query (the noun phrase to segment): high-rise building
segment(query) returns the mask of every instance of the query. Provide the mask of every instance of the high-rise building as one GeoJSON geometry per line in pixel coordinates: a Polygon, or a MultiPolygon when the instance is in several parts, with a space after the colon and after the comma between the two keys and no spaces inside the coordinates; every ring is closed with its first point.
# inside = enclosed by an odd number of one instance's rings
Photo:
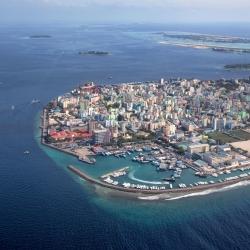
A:
{"type": "Polygon", "coordinates": [[[103,144],[105,145],[110,143],[111,139],[111,133],[109,129],[98,129],[93,131],[94,135],[94,140],[95,144],[103,144]]]}

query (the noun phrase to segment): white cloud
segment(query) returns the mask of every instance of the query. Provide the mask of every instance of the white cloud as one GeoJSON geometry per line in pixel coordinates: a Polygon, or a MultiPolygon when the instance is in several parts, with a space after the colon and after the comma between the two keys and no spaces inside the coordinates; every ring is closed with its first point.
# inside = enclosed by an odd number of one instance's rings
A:
{"type": "Polygon", "coordinates": [[[11,0],[20,2],[23,1],[35,3],[42,3],[47,5],[68,6],[84,7],[97,5],[102,6],[116,6],[120,7],[124,6],[131,7],[152,7],[175,8],[179,8],[184,9],[182,8],[207,9],[205,8],[212,9],[232,9],[236,8],[239,9],[250,8],[250,0],[239,0],[235,1],[227,0],[172,0],[18,0],[11,0]]]}

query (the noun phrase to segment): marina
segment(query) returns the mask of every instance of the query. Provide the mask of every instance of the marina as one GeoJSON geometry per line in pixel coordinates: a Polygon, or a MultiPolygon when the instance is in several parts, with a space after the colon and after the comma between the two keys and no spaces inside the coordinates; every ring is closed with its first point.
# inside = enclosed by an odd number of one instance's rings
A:
{"type": "MultiPolygon", "coordinates": [[[[215,185],[223,183],[222,185],[229,184],[233,181],[237,182],[249,177],[249,173],[246,172],[250,167],[247,166],[231,170],[225,170],[203,175],[197,172],[198,168],[193,166],[188,159],[183,158],[183,156],[176,154],[172,148],[167,147],[165,148],[160,144],[149,142],[146,145],[136,144],[125,145],[121,148],[117,149],[114,147],[99,147],[81,151],[77,150],[73,151],[66,147],[59,149],[61,151],[71,155],[77,157],[80,162],[87,163],[87,165],[92,165],[96,174],[92,178],[96,180],[100,179],[102,183],[108,184],[111,187],[116,187],[135,190],[154,191],[159,191],[159,192],[179,189],[183,190],[201,186],[207,188],[213,187],[215,185]],[[113,170],[108,173],[98,174],[100,170],[100,162],[112,162],[113,170]],[[143,176],[138,179],[138,177],[134,180],[130,177],[132,172],[143,176]],[[120,165],[118,162],[129,165],[128,167],[122,168],[116,168],[120,165]],[[245,173],[237,175],[236,175],[239,171],[245,173]],[[206,178],[207,181],[198,180],[206,178]],[[81,156],[80,152],[84,152],[85,153],[81,156]],[[223,178],[218,178],[219,176],[223,176],[223,178]],[[158,183],[153,185],[149,183],[158,183]]],[[[87,173],[89,172],[91,177],[91,169],[86,169],[84,168],[87,173]]],[[[58,147],[49,146],[58,150],[58,147]]]]}
{"type": "MultiPolygon", "coordinates": [[[[169,193],[173,194],[175,193],[177,194],[181,192],[182,193],[187,193],[206,190],[207,188],[208,183],[206,182],[200,182],[196,183],[196,185],[192,187],[188,187],[183,183],[179,184],[179,188],[174,188],[170,187],[167,191],[163,185],[162,187],[156,186],[152,186],[148,187],[145,185],[138,185],[127,183],[123,183],[123,186],[118,186],[117,182],[112,182],[110,181],[102,182],[89,176],[77,168],[69,164],[68,169],[80,177],[89,182],[106,188],[110,188],[119,191],[131,193],[152,194],[156,194],[169,193]]],[[[226,186],[229,185],[235,184],[242,181],[249,180],[250,180],[250,175],[246,174],[245,174],[240,177],[241,178],[236,178],[225,181],[226,180],[216,183],[211,183],[208,188],[221,188],[226,186]]]]}

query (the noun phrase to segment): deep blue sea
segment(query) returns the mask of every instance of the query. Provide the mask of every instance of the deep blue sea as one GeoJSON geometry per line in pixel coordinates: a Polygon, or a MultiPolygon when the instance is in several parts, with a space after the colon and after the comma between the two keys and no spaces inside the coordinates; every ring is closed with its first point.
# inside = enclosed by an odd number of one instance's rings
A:
{"type": "Polygon", "coordinates": [[[143,201],[111,196],[102,190],[95,189],[87,183],[74,176],[66,170],[69,157],[40,146],[37,129],[41,108],[52,98],[70,90],[82,82],[93,81],[97,83],[153,80],[162,78],[184,77],[208,79],[249,77],[250,72],[230,72],[223,69],[224,64],[250,63],[250,54],[218,53],[208,50],[201,50],[162,45],[150,40],[131,36],[131,32],[181,31],[250,37],[249,25],[217,25],[213,26],[169,25],[157,25],[89,26],[85,25],[65,26],[23,27],[0,27],[0,249],[156,249],[249,249],[250,241],[250,203],[249,186],[208,195],[170,201],[143,201]],[[112,52],[110,56],[79,56],[78,51],[99,50],[112,52]],[[30,39],[29,35],[51,35],[51,38],[30,39]],[[33,98],[41,99],[41,104],[33,105],[29,104],[33,98]],[[31,150],[31,155],[23,155],[24,150],[31,150]],[[107,78],[113,76],[112,80],[107,78]],[[14,105],[15,109],[10,108],[14,105]]]}

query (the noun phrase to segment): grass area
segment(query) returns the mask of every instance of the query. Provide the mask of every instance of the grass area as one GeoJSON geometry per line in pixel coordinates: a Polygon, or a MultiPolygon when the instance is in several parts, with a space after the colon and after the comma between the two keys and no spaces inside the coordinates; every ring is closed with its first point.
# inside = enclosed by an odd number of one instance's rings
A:
{"type": "Polygon", "coordinates": [[[217,141],[221,144],[230,143],[240,141],[232,137],[221,132],[214,132],[212,133],[211,133],[207,136],[210,136],[208,137],[217,141]]]}
{"type": "Polygon", "coordinates": [[[250,133],[247,132],[242,130],[233,130],[226,133],[222,132],[213,132],[209,134],[208,133],[209,138],[213,139],[219,142],[220,144],[231,143],[239,141],[250,140],[250,133]]]}
{"type": "Polygon", "coordinates": [[[231,131],[230,134],[231,135],[234,137],[240,138],[242,140],[250,140],[250,133],[247,132],[242,130],[233,130],[235,131],[231,131]]]}

